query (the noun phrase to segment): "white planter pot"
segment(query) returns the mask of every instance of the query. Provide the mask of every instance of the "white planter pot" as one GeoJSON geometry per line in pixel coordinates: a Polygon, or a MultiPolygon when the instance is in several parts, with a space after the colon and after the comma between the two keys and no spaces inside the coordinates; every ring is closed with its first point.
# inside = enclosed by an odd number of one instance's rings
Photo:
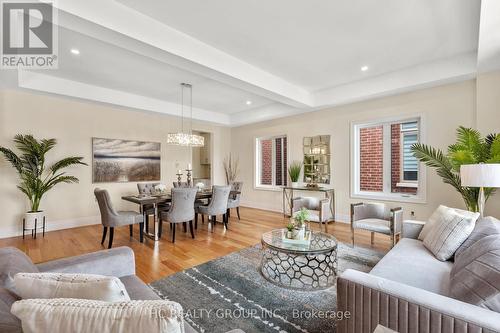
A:
{"type": "Polygon", "coordinates": [[[299,183],[297,182],[293,182],[291,183],[292,187],[296,188],[299,187],[299,183]]]}
{"type": "Polygon", "coordinates": [[[25,213],[25,229],[34,229],[35,227],[35,219],[37,222],[36,227],[39,228],[43,227],[44,211],[38,211],[36,212],[29,212],[25,213]]]}

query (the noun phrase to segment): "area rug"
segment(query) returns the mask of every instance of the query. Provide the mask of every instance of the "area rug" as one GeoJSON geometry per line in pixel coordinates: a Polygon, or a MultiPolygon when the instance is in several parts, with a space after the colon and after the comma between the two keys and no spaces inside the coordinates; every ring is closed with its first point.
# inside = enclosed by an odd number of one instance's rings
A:
{"type": "MultiPolygon", "coordinates": [[[[161,298],[180,303],[183,307],[186,321],[199,332],[226,332],[237,327],[247,333],[260,332],[335,332],[336,300],[336,290],[335,286],[325,290],[308,292],[287,289],[274,285],[261,276],[259,268],[261,245],[256,245],[181,272],[154,282],[150,285],[161,298]]],[[[344,244],[339,244],[338,255],[339,273],[349,268],[367,272],[383,257],[383,253],[360,247],[353,248],[344,244]]]]}

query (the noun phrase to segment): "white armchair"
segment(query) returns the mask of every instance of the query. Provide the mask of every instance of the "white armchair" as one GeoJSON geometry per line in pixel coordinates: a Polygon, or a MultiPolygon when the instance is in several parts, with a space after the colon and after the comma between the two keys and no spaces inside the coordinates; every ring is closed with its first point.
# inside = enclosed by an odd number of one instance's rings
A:
{"type": "Polygon", "coordinates": [[[311,197],[297,197],[292,200],[292,216],[295,216],[302,208],[306,208],[309,212],[308,221],[320,223],[320,224],[325,223],[332,219],[330,208],[330,198],[326,198],[322,199],[311,197]]]}
{"type": "Polygon", "coordinates": [[[394,246],[396,237],[401,235],[403,216],[403,211],[401,207],[391,209],[387,205],[378,203],[359,203],[355,204],[351,204],[351,231],[352,243],[354,247],[354,235],[355,229],[363,229],[371,232],[371,243],[374,244],[374,233],[381,233],[390,236],[392,246],[394,246]]]}

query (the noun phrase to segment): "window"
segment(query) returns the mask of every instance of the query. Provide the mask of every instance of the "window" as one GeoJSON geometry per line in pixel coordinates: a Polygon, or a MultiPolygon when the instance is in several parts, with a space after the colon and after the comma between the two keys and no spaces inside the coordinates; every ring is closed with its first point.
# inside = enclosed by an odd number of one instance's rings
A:
{"type": "Polygon", "coordinates": [[[265,188],[266,187],[272,188],[278,186],[287,186],[287,136],[276,136],[272,137],[260,138],[256,139],[256,186],[265,188]]]}
{"type": "Polygon", "coordinates": [[[355,124],[353,124],[353,175],[352,196],[357,197],[362,197],[378,199],[410,201],[422,201],[425,192],[422,188],[423,181],[420,173],[419,162],[413,155],[411,148],[413,144],[420,142],[420,130],[421,122],[420,118],[405,119],[355,124]]]}

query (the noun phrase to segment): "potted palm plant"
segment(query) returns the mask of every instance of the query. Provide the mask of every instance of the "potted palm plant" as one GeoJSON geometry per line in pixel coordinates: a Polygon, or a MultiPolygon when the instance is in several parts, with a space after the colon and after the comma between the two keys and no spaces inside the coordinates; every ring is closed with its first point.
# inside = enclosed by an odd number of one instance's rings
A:
{"type": "Polygon", "coordinates": [[[73,176],[67,175],[62,170],[70,166],[79,164],[84,165],[88,165],[82,161],[84,157],[70,157],[64,158],[52,164],[50,167],[46,168],[45,161],[45,156],[57,143],[55,139],[45,139],[37,140],[31,135],[23,135],[19,134],[14,137],[14,141],[16,148],[20,151],[20,155],[7,148],[0,146],[0,150],[6,159],[16,170],[21,181],[17,187],[27,196],[30,203],[30,210],[25,214],[26,228],[32,229],[36,218],[40,222],[44,216],[44,212],[40,208],[41,201],[44,195],[56,185],[62,183],[78,183],[78,179],[73,176]]]}
{"type": "Polygon", "coordinates": [[[294,161],[289,165],[288,169],[288,173],[291,181],[292,187],[298,187],[298,182],[299,180],[302,167],[302,162],[298,161],[294,161]]]}
{"type": "MultiPolygon", "coordinates": [[[[457,130],[457,139],[456,143],[449,145],[446,153],[438,149],[419,143],[412,146],[412,151],[415,157],[428,166],[436,169],[437,174],[443,179],[443,182],[452,186],[460,193],[466,205],[467,209],[474,212],[478,212],[478,204],[479,188],[462,187],[460,175],[460,166],[467,164],[492,163],[500,163],[500,134],[491,134],[484,138],[480,134],[477,130],[460,126],[457,130]]],[[[487,200],[495,192],[495,188],[485,188],[485,195],[487,200]]]]}

